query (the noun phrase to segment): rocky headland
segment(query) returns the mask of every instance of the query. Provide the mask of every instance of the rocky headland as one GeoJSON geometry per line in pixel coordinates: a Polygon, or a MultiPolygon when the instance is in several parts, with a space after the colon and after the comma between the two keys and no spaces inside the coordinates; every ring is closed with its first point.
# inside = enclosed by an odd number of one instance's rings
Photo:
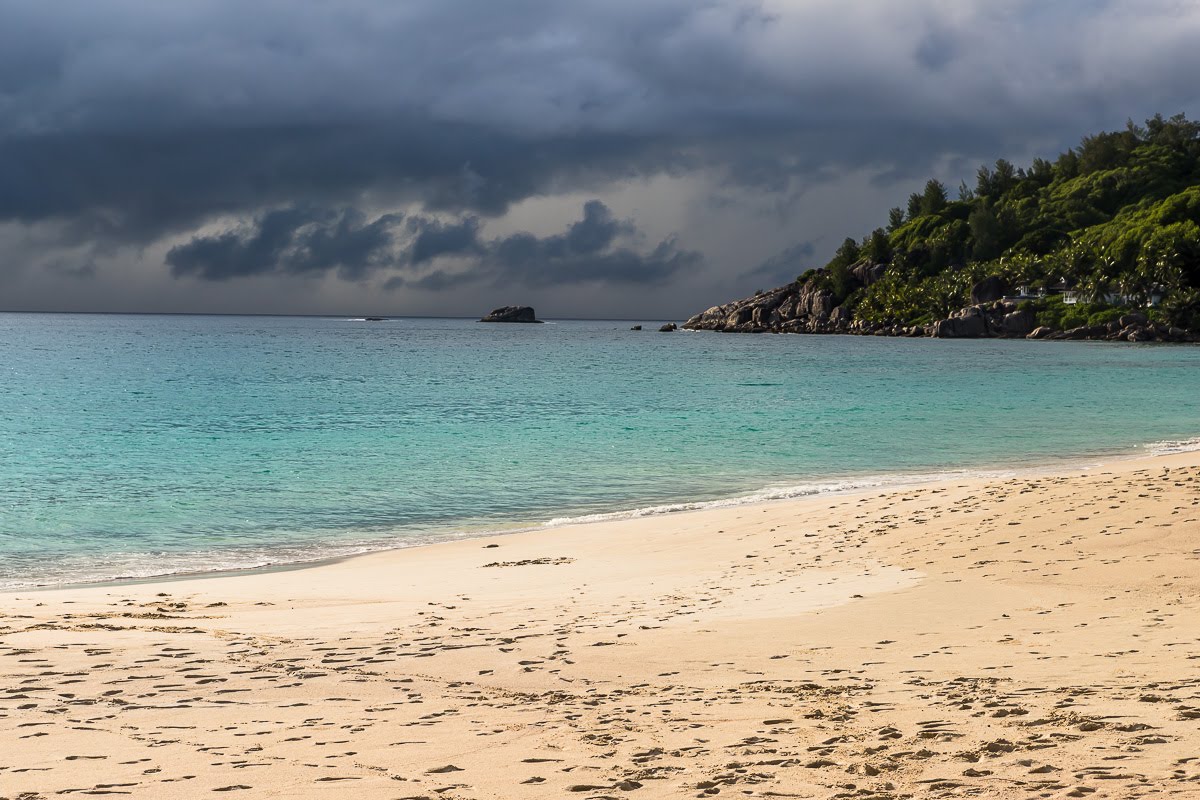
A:
{"type": "Polygon", "coordinates": [[[885,222],[860,238],[846,238],[823,268],[805,263],[792,248],[781,251],[749,274],[777,274],[785,268],[800,276],[793,283],[706,310],[685,322],[683,328],[739,332],[822,333],[950,338],[1013,338],[1163,342],[1200,342],[1200,122],[1157,114],[1142,124],[1089,135],[1053,160],[1038,157],[1022,168],[1002,158],[978,168],[973,186],[963,179],[955,196],[936,178],[889,211],[885,222]]]}
{"type": "MultiPolygon", "coordinates": [[[[949,338],[1019,338],[1053,340],[1091,340],[1145,342],[1199,342],[1200,336],[1196,332],[1154,321],[1141,311],[1131,310],[1116,319],[1102,324],[1078,326],[1060,330],[1039,324],[1030,303],[1005,296],[1008,288],[1003,280],[992,276],[976,283],[971,292],[971,303],[946,317],[924,324],[889,324],[858,319],[850,308],[836,304],[834,294],[822,285],[820,270],[815,276],[708,309],[689,318],[681,327],[690,330],[708,330],[731,333],[787,333],[949,338]]],[[[864,263],[852,266],[850,271],[861,286],[870,286],[884,274],[888,265],[864,263]]]]}

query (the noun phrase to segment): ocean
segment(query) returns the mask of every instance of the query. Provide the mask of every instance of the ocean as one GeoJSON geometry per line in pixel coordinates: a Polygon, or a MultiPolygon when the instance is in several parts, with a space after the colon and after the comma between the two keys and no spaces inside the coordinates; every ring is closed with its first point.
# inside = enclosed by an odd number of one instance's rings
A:
{"type": "Polygon", "coordinates": [[[284,564],[576,520],[653,513],[675,510],[921,480],[948,474],[1004,473],[1040,465],[1188,447],[1200,433],[1200,347],[1093,343],[656,333],[657,321],[639,333],[622,321],[562,321],[541,325],[489,325],[461,319],[394,319],[381,322],[331,317],[8,314],[0,322],[0,589],[284,564]]]}

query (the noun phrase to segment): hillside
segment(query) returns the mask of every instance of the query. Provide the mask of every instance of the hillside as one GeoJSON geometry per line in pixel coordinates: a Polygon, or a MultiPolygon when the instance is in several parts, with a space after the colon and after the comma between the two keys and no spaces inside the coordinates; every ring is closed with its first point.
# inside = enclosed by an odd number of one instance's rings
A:
{"type": "Polygon", "coordinates": [[[955,336],[1053,336],[1081,338],[1185,339],[1200,330],[1200,125],[1181,115],[1166,119],[1159,115],[1138,126],[1130,122],[1124,130],[1090,135],[1052,162],[1039,158],[1021,169],[1002,159],[978,170],[974,187],[962,183],[954,200],[940,181],[931,180],[902,207],[892,208],[887,223],[858,241],[847,238],[827,265],[802,273],[793,284],[700,313],[684,324],[686,328],[737,331],[828,332],[955,336]]]}

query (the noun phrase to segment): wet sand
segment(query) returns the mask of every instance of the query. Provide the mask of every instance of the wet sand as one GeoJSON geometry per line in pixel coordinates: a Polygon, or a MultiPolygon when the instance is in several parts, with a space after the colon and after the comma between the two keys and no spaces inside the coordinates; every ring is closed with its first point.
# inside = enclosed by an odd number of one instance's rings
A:
{"type": "Polygon", "coordinates": [[[0,595],[0,799],[119,794],[140,797],[355,798],[768,797],[839,798],[970,797],[1200,797],[1200,453],[1186,453],[1005,479],[970,480],[579,526],[376,554],[301,570],[0,595]]]}

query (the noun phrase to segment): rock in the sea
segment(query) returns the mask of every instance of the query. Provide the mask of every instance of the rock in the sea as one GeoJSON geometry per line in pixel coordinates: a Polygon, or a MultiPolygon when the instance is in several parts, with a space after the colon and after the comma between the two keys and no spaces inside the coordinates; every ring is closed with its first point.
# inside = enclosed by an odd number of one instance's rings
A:
{"type": "Polygon", "coordinates": [[[1027,308],[1023,308],[1005,314],[1001,321],[1001,329],[1006,336],[1024,337],[1031,333],[1037,326],[1036,316],[1033,311],[1027,308]]]}
{"type": "Polygon", "coordinates": [[[1046,326],[1039,326],[1032,330],[1026,337],[1028,339],[1043,339],[1051,335],[1055,331],[1051,328],[1046,326]]]}
{"type": "Polygon", "coordinates": [[[1143,326],[1132,326],[1133,330],[1125,336],[1126,340],[1130,342],[1139,342],[1154,341],[1155,337],[1154,332],[1143,326]]]}
{"type": "Polygon", "coordinates": [[[933,336],[937,338],[978,338],[988,335],[988,322],[978,307],[968,307],[955,316],[936,322],[933,329],[933,336]]]}
{"type": "Polygon", "coordinates": [[[630,328],[631,331],[640,331],[643,329],[642,325],[638,324],[640,325],[635,325],[630,328]]]}
{"type": "Polygon", "coordinates": [[[1138,312],[1131,312],[1120,317],[1118,321],[1120,328],[1128,328],[1132,326],[1143,326],[1147,324],[1148,318],[1144,313],[1138,312]]]}
{"type": "Polygon", "coordinates": [[[1025,337],[1032,333],[1037,326],[1036,315],[1029,307],[1023,308],[1013,301],[1001,300],[966,307],[952,314],[946,319],[935,322],[930,328],[930,334],[937,338],[976,338],[991,337],[1012,338],[1025,337]]]}
{"type": "Polygon", "coordinates": [[[671,322],[665,324],[660,327],[659,332],[673,332],[678,329],[675,323],[671,322]]]}
{"type": "Polygon", "coordinates": [[[817,280],[809,279],[757,294],[753,297],[714,307],[692,317],[681,326],[685,329],[736,332],[836,333],[848,331],[851,319],[844,309],[835,308],[833,295],[817,280]]]}
{"type": "Polygon", "coordinates": [[[539,323],[543,321],[536,319],[534,308],[526,306],[507,306],[496,309],[479,321],[484,322],[523,323],[539,323]]]}

